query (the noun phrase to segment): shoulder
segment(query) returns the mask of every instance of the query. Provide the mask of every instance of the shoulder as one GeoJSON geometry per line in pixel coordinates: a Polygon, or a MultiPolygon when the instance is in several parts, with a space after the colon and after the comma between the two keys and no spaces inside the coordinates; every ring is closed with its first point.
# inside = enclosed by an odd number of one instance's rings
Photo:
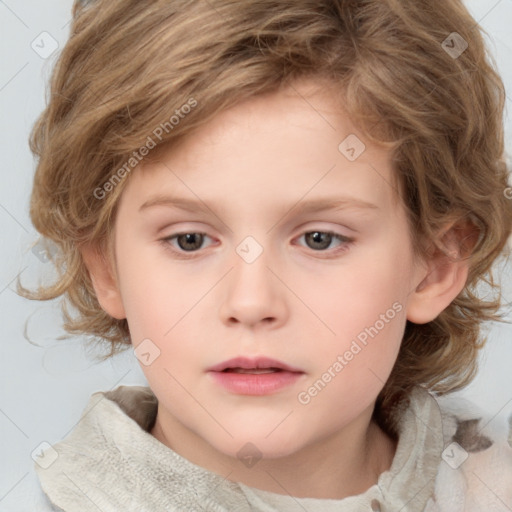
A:
{"type": "Polygon", "coordinates": [[[435,501],[439,511],[461,512],[498,511],[512,511],[512,417],[506,418],[502,416],[490,414],[463,397],[448,395],[443,397],[435,396],[441,412],[442,423],[443,449],[435,486],[435,501]]]}

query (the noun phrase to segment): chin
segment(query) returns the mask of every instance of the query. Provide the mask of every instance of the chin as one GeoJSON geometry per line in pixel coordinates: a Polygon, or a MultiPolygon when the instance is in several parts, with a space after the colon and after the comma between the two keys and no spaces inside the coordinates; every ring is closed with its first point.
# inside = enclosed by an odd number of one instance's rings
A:
{"type": "Polygon", "coordinates": [[[294,440],[288,433],[273,436],[273,433],[268,437],[268,430],[265,433],[253,432],[246,435],[234,435],[234,439],[223,439],[221,443],[211,443],[214,448],[228,456],[242,461],[247,460],[251,461],[251,458],[258,459],[276,459],[289,456],[295,453],[303,447],[295,436],[294,440]]]}

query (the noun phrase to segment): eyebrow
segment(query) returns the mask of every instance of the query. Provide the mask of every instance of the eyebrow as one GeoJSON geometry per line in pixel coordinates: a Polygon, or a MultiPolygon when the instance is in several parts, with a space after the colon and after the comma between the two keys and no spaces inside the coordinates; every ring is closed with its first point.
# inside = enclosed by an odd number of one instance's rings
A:
{"type": "MultiPolygon", "coordinates": [[[[336,211],[346,209],[369,210],[379,210],[378,206],[374,204],[355,197],[345,196],[332,196],[301,202],[300,200],[293,204],[288,205],[287,212],[297,207],[301,213],[312,213],[330,210],[336,211]]],[[[149,199],[140,206],[139,211],[143,211],[152,207],[161,206],[188,211],[192,213],[200,212],[205,213],[211,212],[211,210],[203,201],[177,197],[159,195],[149,199]]]]}

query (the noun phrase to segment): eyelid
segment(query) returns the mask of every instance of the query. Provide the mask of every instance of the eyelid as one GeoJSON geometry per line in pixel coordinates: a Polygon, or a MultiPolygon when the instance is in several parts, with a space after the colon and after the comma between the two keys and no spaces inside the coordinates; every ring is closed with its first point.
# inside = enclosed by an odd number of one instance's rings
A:
{"type": "MultiPolygon", "coordinates": [[[[339,245],[330,249],[320,250],[316,250],[309,248],[305,245],[299,243],[295,245],[308,249],[311,253],[316,254],[321,258],[334,258],[343,252],[347,251],[351,245],[355,242],[355,238],[337,232],[328,228],[322,228],[315,227],[307,229],[302,229],[299,234],[295,236],[292,240],[297,240],[308,234],[317,232],[330,235],[333,239],[338,241],[339,245]]],[[[158,240],[166,249],[171,251],[177,258],[186,259],[190,259],[201,256],[202,252],[208,248],[203,247],[194,251],[185,251],[173,245],[171,241],[177,239],[179,236],[187,234],[198,234],[211,239],[214,238],[202,231],[190,229],[184,229],[172,233],[158,240]]]]}
{"type": "MultiPolygon", "coordinates": [[[[307,233],[316,232],[320,232],[338,236],[347,240],[352,238],[350,235],[341,233],[330,227],[321,226],[317,223],[311,227],[307,226],[312,223],[310,221],[308,225],[304,225],[295,230],[295,234],[292,239],[294,239],[307,233]]],[[[210,238],[214,238],[201,228],[193,227],[185,227],[185,228],[174,231],[169,234],[161,237],[167,239],[179,236],[185,234],[201,234],[210,238]]],[[[166,231],[170,226],[166,226],[163,228],[158,230],[158,234],[166,231]]],[[[348,231],[357,232],[355,229],[344,226],[348,231]]]]}
{"type": "MultiPolygon", "coordinates": [[[[180,231],[172,233],[169,235],[162,238],[161,241],[169,241],[172,239],[177,239],[179,236],[187,234],[196,234],[201,235],[208,238],[213,239],[213,237],[212,237],[206,233],[201,231],[186,230],[184,231],[180,231]]],[[[199,252],[199,250],[197,251],[191,251],[194,252],[199,252]]],[[[186,252],[184,251],[179,251],[184,253],[186,252]]]]}
{"type": "Polygon", "coordinates": [[[332,238],[338,241],[339,245],[333,248],[326,250],[318,250],[316,251],[301,244],[297,244],[302,247],[303,247],[313,253],[317,253],[319,257],[327,258],[332,257],[336,257],[340,253],[345,251],[355,242],[355,238],[347,236],[332,230],[326,229],[313,229],[304,230],[297,236],[293,239],[295,240],[299,239],[309,233],[313,233],[318,232],[332,236],[332,238]]]}
{"type": "Polygon", "coordinates": [[[195,258],[200,257],[205,248],[194,251],[190,251],[188,252],[175,247],[173,245],[171,242],[172,239],[175,239],[181,235],[188,234],[200,234],[211,239],[213,239],[208,234],[200,231],[188,230],[180,230],[182,231],[174,232],[167,236],[158,239],[158,243],[162,245],[164,249],[171,252],[175,258],[183,260],[191,260],[195,258]]]}

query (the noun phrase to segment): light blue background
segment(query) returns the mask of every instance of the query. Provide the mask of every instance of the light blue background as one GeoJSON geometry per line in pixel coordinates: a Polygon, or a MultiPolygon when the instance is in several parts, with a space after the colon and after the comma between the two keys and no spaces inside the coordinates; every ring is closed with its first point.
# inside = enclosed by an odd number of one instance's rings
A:
{"type": "MultiPolygon", "coordinates": [[[[95,364],[85,354],[80,340],[56,341],[56,337],[61,333],[59,311],[55,304],[31,302],[21,298],[15,293],[15,278],[21,273],[25,284],[35,283],[38,275],[52,276],[50,270],[29,251],[37,237],[28,217],[28,203],[32,177],[35,166],[27,142],[30,129],[45,103],[45,87],[56,53],[45,60],[32,49],[31,44],[43,32],[49,32],[61,49],[67,40],[72,2],[68,0],[24,1],[0,1],[1,53],[0,82],[0,127],[2,150],[1,158],[0,221],[2,240],[0,247],[0,337],[1,343],[0,372],[1,377],[0,396],[0,511],[26,510],[21,500],[28,502],[31,493],[37,492],[31,453],[43,440],[52,444],[63,438],[78,420],[91,394],[96,391],[112,389],[120,384],[145,384],[143,374],[131,351],[102,364],[95,364]],[[41,346],[30,345],[23,336],[24,326],[28,318],[28,335],[41,346]]],[[[488,344],[481,356],[481,369],[476,381],[461,394],[494,415],[504,416],[512,413],[512,325],[490,325],[488,344]]],[[[474,17],[490,35],[489,44],[494,54],[508,91],[512,91],[512,0],[491,1],[471,0],[466,2],[474,17]]],[[[507,149],[512,152],[512,122],[507,113],[507,149]]],[[[503,291],[507,303],[512,297],[511,280],[507,274],[503,291]]],[[[512,96],[508,93],[507,112],[511,111],[512,96]]]]}

